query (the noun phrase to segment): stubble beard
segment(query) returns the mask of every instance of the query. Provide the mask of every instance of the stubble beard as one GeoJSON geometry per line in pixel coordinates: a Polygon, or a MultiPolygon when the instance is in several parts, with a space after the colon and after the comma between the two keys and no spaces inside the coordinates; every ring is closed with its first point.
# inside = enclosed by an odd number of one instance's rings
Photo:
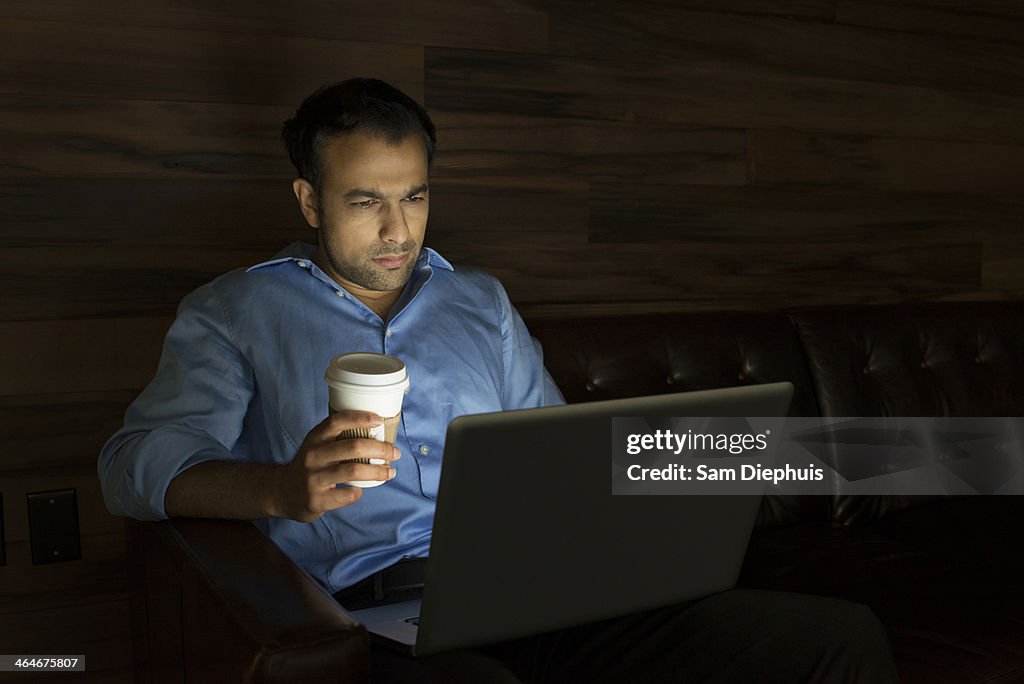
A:
{"type": "Polygon", "coordinates": [[[368,290],[377,291],[391,291],[403,288],[408,281],[415,267],[420,249],[417,241],[409,240],[397,246],[380,245],[370,250],[363,260],[357,262],[342,259],[325,234],[321,234],[327,258],[334,272],[346,280],[368,290]],[[395,255],[409,253],[408,261],[398,269],[384,269],[374,264],[371,259],[395,255]]]}

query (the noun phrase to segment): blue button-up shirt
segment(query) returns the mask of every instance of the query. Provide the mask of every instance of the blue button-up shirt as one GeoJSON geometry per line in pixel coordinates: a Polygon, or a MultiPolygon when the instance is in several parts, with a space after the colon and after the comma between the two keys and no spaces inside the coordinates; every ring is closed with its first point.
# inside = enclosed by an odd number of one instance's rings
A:
{"type": "Polygon", "coordinates": [[[155,378],[127,410],[124,427],[109,440],[101,452],[98,470],[107,506],[113,513],[148,520],[165,518],[164,500],[169,481],[190,466],[213,459],[283,464],[290,462],[309,430],[328,416],[327,387],[322,376],[332,357],[345,352],[368,351],[389,354],[404,360],[410,380],[396,443],[404,457],[394,463],[397,477],[383,485],[365,490],[357,504],[329,512],[311,524],[282,519],[256,520],[257,526],[330,591],[337,591],[407,556],[427,556],[447,425],[455,416],[563,403],[562,396],[543,367],[540,346],[530,336],[499,282],[485,273],[454,268],[434,250],[423,249],[410,279],[386,322],[312,263],[315,246],[295,242],[273,259],[244,270],[230,272],[186,296],[167,335],[155,378]]]}

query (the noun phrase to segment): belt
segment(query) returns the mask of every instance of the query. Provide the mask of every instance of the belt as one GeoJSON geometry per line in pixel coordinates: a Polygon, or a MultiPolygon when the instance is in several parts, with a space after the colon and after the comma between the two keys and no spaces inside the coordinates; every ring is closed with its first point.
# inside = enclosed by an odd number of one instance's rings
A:
{"type": "Polygon", "coordinates": [[[347,609],[351,610],[421,598],[425,576],[427,558],[406,558],[334,594],[334,598],[347,609]]]}

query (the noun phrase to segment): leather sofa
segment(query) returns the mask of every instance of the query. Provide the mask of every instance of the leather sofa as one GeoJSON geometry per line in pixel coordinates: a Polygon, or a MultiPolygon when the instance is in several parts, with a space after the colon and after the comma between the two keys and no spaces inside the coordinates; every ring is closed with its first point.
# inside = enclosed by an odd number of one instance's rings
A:
{"type": "MultiPolygon", "coordinates": [[[[784,380],[794,383],[793,416],[1024,416],[1024,302],[949,303],[795,310],[775,313],[700,313],[528,321],[532,334],[544,344],[546,365],[569,403],[784,380]]],[[[903,682],[1024,682],[1024,502],[1020,497],[774,496],[765,497],[741,576],[740,586],[831,595],[862,602],[873,608],[888,632],[903,682]]],[[[173,520],[156,523],[128,522],[137,682],[219,681],[299,682],[330,675],[337,681],[369,681],[368,635],[331,598],[247,521],[173,520]]]]}

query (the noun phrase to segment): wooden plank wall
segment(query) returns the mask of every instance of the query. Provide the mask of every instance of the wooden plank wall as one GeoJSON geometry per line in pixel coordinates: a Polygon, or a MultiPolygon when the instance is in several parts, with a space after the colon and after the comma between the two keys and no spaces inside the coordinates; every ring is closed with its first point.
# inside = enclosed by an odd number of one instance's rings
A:
{"type": "Polygon", "coordinates": [[[383,77],[425,102],[440,128],[429,242],[458,264],[481,266],[500,276],[523,313],[538,316],[585,312],[746,309],[919,299],[1013,298],[1024,294],[1024,125],[1024,6],[1012,0],[595,0],[378,0],[374,2],[231,0],[216,3],[52,0],[1,0],[0,15],[0,491],[4,496],[7,565],[0,568],[0,652],[55,650],[87,654],[88,682],[131,680],[122,524],[104,511],[94,473],[96,453],[154,369],[162,336],[182,295],[223,271],[262,259],[293,239],[311,239],[289,193],[291,171],[277,137],[280,123],[318,85],[356,75],[383,77]],[[67,487],[77,489],[83,538],[81,561],[33,567],[29,553],[25,493],[67,487]]]}

